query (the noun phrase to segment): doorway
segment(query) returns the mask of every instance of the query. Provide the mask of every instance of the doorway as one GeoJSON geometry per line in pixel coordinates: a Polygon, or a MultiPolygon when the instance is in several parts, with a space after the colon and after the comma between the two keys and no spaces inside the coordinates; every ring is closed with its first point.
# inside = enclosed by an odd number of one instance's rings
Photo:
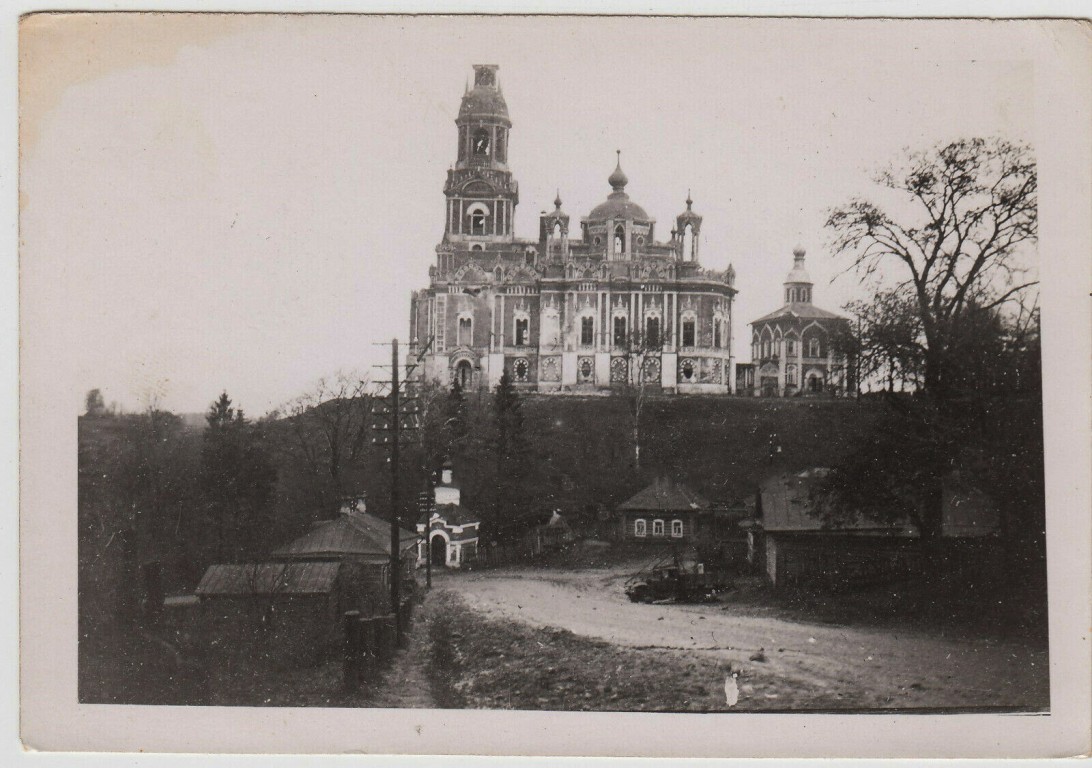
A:
{"type": "Polygon", "coordinates": [[[437,534],[433,536],[430,542],[430,552],[431,562],[433,566],[445,566],[447,557],[447,543],[443,536],[437,534]]]}
{"type": "Polygon", "coordinates": [[[470,361],[464,360],[457,363],[455,377],[459,384],[460,388],[465,391],[471,387],[473,376],[473,371],[470,361]]]}

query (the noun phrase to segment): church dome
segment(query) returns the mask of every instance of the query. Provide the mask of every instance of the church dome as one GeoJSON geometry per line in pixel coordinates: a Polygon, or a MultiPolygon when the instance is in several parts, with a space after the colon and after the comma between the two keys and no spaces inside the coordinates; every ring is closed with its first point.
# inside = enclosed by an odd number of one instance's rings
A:
{"type": "Polygon", "coordinates": [[[463,97],[459,113],[459,118],[491,116],[500,117],[507,120],[509,116],[505,100],[502,93],[497,88],[486,86],[476,86],[468,92],[463,97]]]}
{"type": "Polygon", "coordinates": [[[607,219],[650,221],[648,214],[641,206],[631,200],[624,190],[628,180],[620,165],[620,150],[618,162],[608,180],[613,190],[607,200],[593,208],[588,217],[589,220],[609,220],[607,219]]]}
{"type": "Polygon", "coordinates": [[[805,257],[805,250],[802,246],[798,245],[793,249],[794,261],[794,265],[786,277],[785,283],[800,283],[811,284],[811,279],[804,265],[805,257]]]}

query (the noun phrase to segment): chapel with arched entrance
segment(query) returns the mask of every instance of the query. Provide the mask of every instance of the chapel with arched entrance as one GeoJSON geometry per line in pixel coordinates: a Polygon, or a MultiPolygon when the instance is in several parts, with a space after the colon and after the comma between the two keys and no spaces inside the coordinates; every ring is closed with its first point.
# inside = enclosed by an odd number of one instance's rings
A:
{"type": "Polygon", "coordinates": [[[433,508],[419,519],[417,526],[418,535],[423,539],[419,542],[417,561],[419,566],[424,565],[427,557],[432,566],[459,569],[472,564],[477,558],[477,553],[480,521],[476,515],[461,505],[460,489],[454,484],[451,462],[446,462],[442,470],[440,483],[435,487],[435,503],[433,508]]]}

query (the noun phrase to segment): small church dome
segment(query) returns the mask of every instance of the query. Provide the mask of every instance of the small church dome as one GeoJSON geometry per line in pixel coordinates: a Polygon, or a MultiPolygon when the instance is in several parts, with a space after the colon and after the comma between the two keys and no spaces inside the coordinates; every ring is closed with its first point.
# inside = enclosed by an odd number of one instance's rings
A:
{"type": "Polygon", "coordinates": [[[805,250],[802,246],[798,245],[793,249],[794,261],[794,265],[786,277],[785,284],[798,283],[811,284],[811,279],[805,267],[805,250]]]}
{"type": "Polygon", "coordinates": [[[620,165],[620,151],[618,151],[619,158],[615,169],[608,179],[613,190],[606,201],[594,207],[587,218],[592,221],[600,221],[609,219],[650,221],[648,214],[641,206],[631,200],[624,190],[628,180],[620,165]]]}

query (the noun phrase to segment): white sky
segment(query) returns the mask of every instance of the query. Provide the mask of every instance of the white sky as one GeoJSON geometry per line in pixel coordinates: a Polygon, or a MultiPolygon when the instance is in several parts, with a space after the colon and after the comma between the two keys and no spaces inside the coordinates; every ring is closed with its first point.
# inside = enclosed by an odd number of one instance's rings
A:
{"type": "Polygon", "coordinates": [[[303,392],[317,377],[341,369],[368,370],[390,353],[373,344],[408,333],[409,292],[425,286],[443,228],[443,182],[455,154],[455,116],[472,63],[497,63],[513,126],[509,162],[521,187],[516,236],[536,238],[538,213],[551,207],[557,187],[574,222],[606,196],[616,148],[621,149],[631,197],[657,219],[658,239],[665,240],[690,188],[703,222],[702,262],[715,269],[736,265],[735,355],[743,363],[750,357],[746,323],[778,306],[794,243],[806,246],[818,305],[835,310],[860,291],[849,277],[827,285],[836,270],[824,247],[826,209],[870,188],[869,171],[911,148],[973,134],[1028,140],[1032,137],[1032,70],[1025,60],[1026,28],[1001,23],[545,18],[530,19],[303,17],[142,17],[55,26],[39,38],[38,59],[24,60],[21,253],[24,311],[62,342],[57,363],[71,372],[73,408],[92,386],[129,409],[141,408],[152,393],[171,411],[201,411],[224,389],[255,416],[303,392]]]}

